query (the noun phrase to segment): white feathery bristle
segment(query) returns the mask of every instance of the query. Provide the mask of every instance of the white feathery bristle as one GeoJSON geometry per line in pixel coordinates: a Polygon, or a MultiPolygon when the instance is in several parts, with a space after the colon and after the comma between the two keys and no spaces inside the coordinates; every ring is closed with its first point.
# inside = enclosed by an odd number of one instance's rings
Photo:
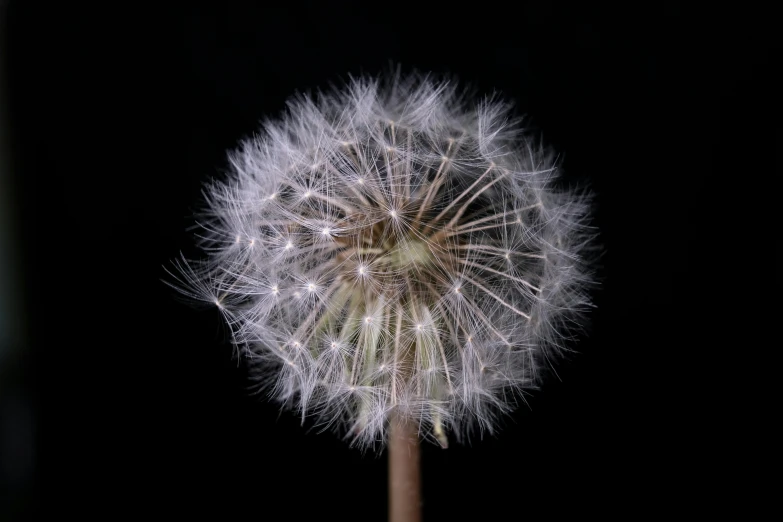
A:
{"type": "Polygon", "coordinates": [[[591,302],[587,290],[593,281],[585,258],[595,233],[588,225],[589,194],[555,187],[557,169],[552,154],[532,143],[518,123],[508,120],[508,106],[493,99],[469,107],[453,84],[416,76],[397,77],[385,84],[375,79],[356,79],[340,91],[292,100],[284,117],[264,125],[262,135],[247,140],[229,155],[231,171],[227,178],[208,186],[200,240],[209,258],[196,264],[178,263],[175,285],[191,297],[219,306],[257,379],[277,400],[347,434],[354,443],[366,448],[384,444],[390,411],[415,419],[423,437],[445,444],[448,433],[461,440],[474,429],[491,432],[519,394],[537,385],[540,367],[567,348],[566,342],[591,302]]]}

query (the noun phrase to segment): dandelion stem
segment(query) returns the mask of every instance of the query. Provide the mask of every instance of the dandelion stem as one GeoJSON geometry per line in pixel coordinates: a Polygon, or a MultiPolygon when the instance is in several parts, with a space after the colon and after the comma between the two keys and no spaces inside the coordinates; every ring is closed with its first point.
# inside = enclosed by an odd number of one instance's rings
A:
{"type": "Polygon", "coordinates": [[[413,420],[394,411],[390,417],[389,454],[389,522],[421,522],[421,500],[420,451],[417,427],[413,420]]]}

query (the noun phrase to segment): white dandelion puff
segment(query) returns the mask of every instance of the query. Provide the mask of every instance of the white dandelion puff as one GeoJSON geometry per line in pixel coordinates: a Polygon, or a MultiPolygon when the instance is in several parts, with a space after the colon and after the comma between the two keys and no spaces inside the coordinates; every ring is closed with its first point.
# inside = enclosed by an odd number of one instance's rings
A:
{"type": "Polygon", "coordinates": [[[445,446],[448,435],[461,439],[474,429],[494,431],[501,415],[514,407],[514,397],[537,385],[539,370],[563,351],[590,303],[588,290],[593,281],[587,256],[595,234],[589,223],[589,194],[558,186],[558,168],[552,154],[532,142],[518,122],[508,119],[508,106],[493,98],[470,107],[454,84],[413,76],[383,83],[375,79],[356,79],[339,91],[291,100],[287,113],[229,155],[230,175],[208,187],[200,243],[209,258],[195,263],[178,262],[174,285],[188,296],[216,305],[223,313],[259,381],[273,397],[328,426],[339,429],[363,448],[385,442],[392,412],[414,422],[420,434],[445,446]]]}

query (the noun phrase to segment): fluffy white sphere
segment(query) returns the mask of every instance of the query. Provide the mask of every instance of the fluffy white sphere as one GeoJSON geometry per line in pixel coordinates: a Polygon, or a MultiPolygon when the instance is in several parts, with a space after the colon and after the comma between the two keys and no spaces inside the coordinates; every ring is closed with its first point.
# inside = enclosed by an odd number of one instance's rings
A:
{"type": "Polygon", "coordinates": [[[553,188],[556,170],[552,155],[531,143],[519,125],[508,121],[506,105],[490,100],[470,107],[452,84],[413,77],[382,82],[363,78],[319,98],[301,97],[291,101],[287,113],[230,154],[231,175],[208,188],[208,211],[203,222],[207,261],[179,263],[179,288],[220,307],[232,328],[235,340],[262,384],[277,399],[347,433],[354,442],[366,447],[385,441],[390,411],[416,420],[422,433],[445,445],[449,431],[460,437],[475,427],[492,431],[499,415],[512,406],[521,391],[536,385],[539,367],[562,349],[571,325],[590,304],[586,290],[591,281],[583,255],[594,234],[587,225],[588,199],[584,193],[553,188]]]}

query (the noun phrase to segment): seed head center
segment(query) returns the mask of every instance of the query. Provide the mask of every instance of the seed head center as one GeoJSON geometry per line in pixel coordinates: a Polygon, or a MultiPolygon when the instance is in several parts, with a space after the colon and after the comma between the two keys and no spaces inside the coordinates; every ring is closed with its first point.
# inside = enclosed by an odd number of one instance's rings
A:
{"type": "Polygon", "coordinates": [[[411,265],[424,266],[430,264],[433,259],[433,255],[427,242],[422,240],[417,239],[399,243],[389,253],[391,265],[399,268],[411,265]]]}

